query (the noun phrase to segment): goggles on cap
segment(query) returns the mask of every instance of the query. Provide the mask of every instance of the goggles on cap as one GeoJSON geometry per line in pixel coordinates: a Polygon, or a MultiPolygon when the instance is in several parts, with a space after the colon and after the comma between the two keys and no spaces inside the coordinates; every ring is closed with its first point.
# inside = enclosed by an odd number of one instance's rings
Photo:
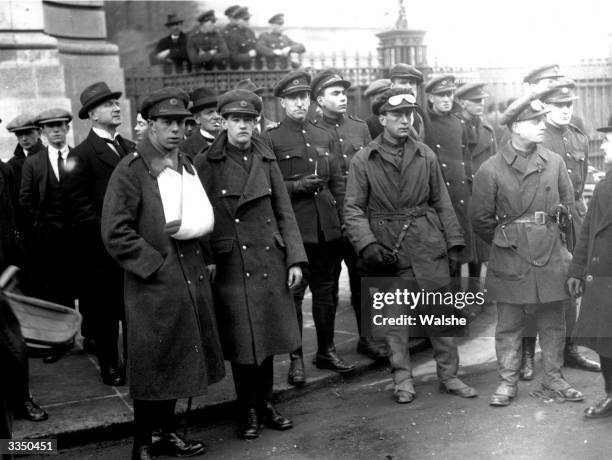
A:
{"type": "Polygon", "coordinates": [[[414,95],[407,93],[405,94],[400,94],[394,95],[388,98],[387,103],[393,107],[395,107],[399,105],[404,101],[412,105],[416,105],[416,99],[414,95]]]}
{"type": "Polygon", "coordinates": [[[537,99],[531,101],[530,104],[531,109],[537,112],[545,110],[546,108],[544,104],[541,100],[537,99]]]}

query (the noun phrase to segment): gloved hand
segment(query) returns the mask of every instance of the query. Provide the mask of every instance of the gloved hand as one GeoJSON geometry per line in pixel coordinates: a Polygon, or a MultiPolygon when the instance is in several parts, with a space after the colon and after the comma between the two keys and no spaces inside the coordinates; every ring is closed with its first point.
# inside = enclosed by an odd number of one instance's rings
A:
{"type": "Polygon", "coordinates": [[[318,176],[313,174],[314,175],[309,175],[295,181],[294,184],[294,192],[299,193],[307,194],[311,194],[318,190],[318,189],[323,182],[323,179],[318,176]]]}
{"type": "Polygon", "coordinates": [[[378,243],[371,243],[362,250],[361,256],[369,267],[384,267],[386,264],[386,256],[388,252],[385,248],[378,243]]]}
{"type": "Polygon", "coordinates": [[[583,285],[582,280],[573,277],[569,277],[566,283],[568,291],[572,297],[576,298],[581,296],[583,293],[583,285]]]}

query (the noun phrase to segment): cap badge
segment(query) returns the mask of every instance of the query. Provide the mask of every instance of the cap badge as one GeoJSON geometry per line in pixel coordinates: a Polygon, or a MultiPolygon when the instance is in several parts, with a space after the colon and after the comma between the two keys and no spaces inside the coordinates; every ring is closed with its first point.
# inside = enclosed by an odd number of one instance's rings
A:
{"type": "Polygon", "coordinates": [[[243,108],[247,107],[248,103],[247,105],[247,101],[243,100],[241,101],[240,101],[239,105],[243,108]]]}
{"type": "Polygon", "coordinates": [[[561,90],[563,94],[567,94],[569,93],[569,89],[567,87],[563,87],[561,90]]]}
{"type": "Polygon", "coordinates": [[[170,99],[169,100],[169,104],[173,106],[178,105],[178,100],[176,98],[172,98],[170,99]]]}
{"type": "Polygon", "coordinates": [[[530,105],[531,109],[537,112],[541,111],[545,109],[544,104],[538,99],[536,99],[532,101],[531,100],[530,105]]]}
{"type": "Polygon", "coordinates": [[[449,83],[448,82],[447,80],[443,80],[440,82],[441,86],[445,86],[449,83]]]}
{"type": "Polygon", "coordinates": [[[297,79],[295,80],[291,83],[295,86],[299,85],[300,81],[297,79]]]}

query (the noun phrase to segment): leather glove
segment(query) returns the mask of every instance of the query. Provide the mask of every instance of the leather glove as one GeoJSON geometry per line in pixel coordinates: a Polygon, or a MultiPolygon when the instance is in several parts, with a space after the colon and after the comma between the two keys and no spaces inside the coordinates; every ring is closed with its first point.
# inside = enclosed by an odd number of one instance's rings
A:
{"type": "Polygon", "coordinates": [[[367,264],[372,267],[382,267],[386,265],[385,258],[387,252],[384,247],[377,243],[371,243],[362,250],[361,255],[362,257],[367,264]]]}
{"type": "Polygon", "coordinates": [[[295,181],[294,184],[294,192],[299,193],[307,194],[311,194],[318,190],[323,181],[323,179],[318,176],[313,174],[314,175],[309,175],[295,181]]]}
{"type": "Polygon", "coordinates": [[[567,288],[570,295],[575,298],[580,297],[583,293],[583,285],[582,280],[578,279],[579,278],[570,277],[566,282],[567,288]]]}

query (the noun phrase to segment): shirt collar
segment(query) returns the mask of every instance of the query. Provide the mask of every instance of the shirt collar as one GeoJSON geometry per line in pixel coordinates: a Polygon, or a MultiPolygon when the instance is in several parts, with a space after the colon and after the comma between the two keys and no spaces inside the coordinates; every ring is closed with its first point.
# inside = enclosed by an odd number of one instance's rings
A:
{"type": "Polygon", "coordinates": [[[119,134],[117,131],[114,135],[112,135],[105,130],[96,127],[92,127],[92,129],[96,135],[97,134],[100,138],[106,139],[115,140],[119,134]]]}
{"type": "Polygon", "coordinates": [[[214,136],[207,131],[203,129],[200,128],[200,132],[202,136],[206,139],[210,140],[214,140],[215,138],[215,136],[214,136]]]}
{"type": "MultiPolygon", "coordinates": [[[[49,154],[54,156],[56,159],[57,155],[58,149],[50,145],[48,147],[49,154]]],[[[69,148],[67,144],[65,146],[58,150],[62,152],[62,158],[63,156],[64,160],[69,152],[69,148]]]]}

